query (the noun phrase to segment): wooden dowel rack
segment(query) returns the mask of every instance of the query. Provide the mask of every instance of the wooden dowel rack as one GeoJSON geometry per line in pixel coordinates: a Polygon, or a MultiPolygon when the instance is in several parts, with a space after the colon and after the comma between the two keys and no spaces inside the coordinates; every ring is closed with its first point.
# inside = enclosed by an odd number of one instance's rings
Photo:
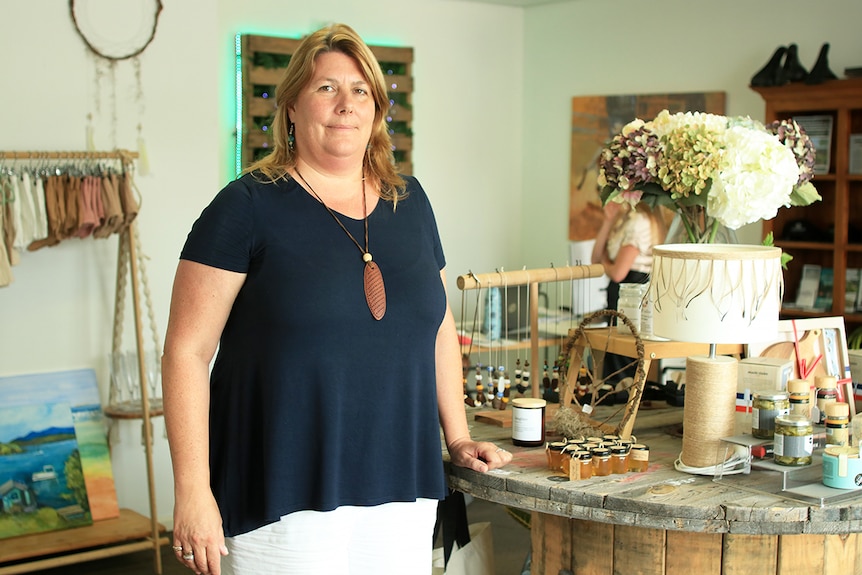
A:
{"type": "Polygon", "coordinates": [[[530,374],[533,397],[537,398],[541,397],[539,373],[539,347],[538,314],[539,284],[552,282],[581,280],[600,277],[605,273],[602,264],[589,264],[572,266],[531,269],[527,270],[505,271],[477,274],[471,273],[459,276],[456,281],[458,288],[462,290],[484,289],[495,287],[511,287],[527,285],[529,289],[530,344],[531,366],[530,374]]]}
{"type": "MultiPolygon", "coordinates": [[[[125,270],[118,261],[118,275],[129,272],[132,295],[139,377],[142,409],[139,416],[143,421],[143,429],[150,513],[148,524],[148,536],[143,538],[137,521],[128,519],[129,512],[122,510],[120,520],[106,520],[109,525],[121,524],[113,535],[105,536],[104,531],[112,528],[99,525],[75,529],[77,534],[87,533],[79,538],[84,542],[71,544],[51,558],[38,560],[40,545],[34,545],[34,552],[25,554],[30,561],[0,566],[0,573],[22,573],[44,568],[68,564],[145,549],[151,549],[154,557],[154,571],[158,574],[162,573],[160,546],[170,542],[161,535],[162,528],[158,522],[153,457],[153,432],[150,417],[150,406],[144,345],[139,274],[134,236],[137,221],[132,221],[120,235],[119,241],[127,246],[129,253],[129,269],[125,270]],[[88,537],[105,547],[100,551],[86,551],[88,537]],[[133,539],[142,539],[137,542],[128,542],[133,539]]],[[[138,158],[138,152],[121,149],[106,151],[0,151],[0,160],[119,160],[125,165],[138,158]]],[[[45,538],[57,538],[56,534],[48,532],[25,536],[38,542],[45,538]]],[[[113,417],[110,410],[105,410],[106,416],[113,417]]]]}

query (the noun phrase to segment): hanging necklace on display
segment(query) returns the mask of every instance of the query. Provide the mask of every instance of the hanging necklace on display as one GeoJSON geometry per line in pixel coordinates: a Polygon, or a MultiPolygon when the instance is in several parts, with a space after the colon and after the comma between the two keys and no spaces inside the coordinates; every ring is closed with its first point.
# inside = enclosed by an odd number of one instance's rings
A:
{"type": "Polygon", "coordinates": [[[333,210],[328,207],[301,174],[297,168],[296,173],[299,178],[318,201],[329,213],[340,227],[359,249],[362,255],[362,259],[365,263],[364,274],[364,289],[366,301],[370,311],[375,320],[382,319],[386,311],[386,299],[385,288],[381,272],[369,251],[368,220],[367,207],[365,191],[365,178],[363,173],[362,184],[363,214],[365,238],[365,245],[364,249],[348,230],[333,210]]]}

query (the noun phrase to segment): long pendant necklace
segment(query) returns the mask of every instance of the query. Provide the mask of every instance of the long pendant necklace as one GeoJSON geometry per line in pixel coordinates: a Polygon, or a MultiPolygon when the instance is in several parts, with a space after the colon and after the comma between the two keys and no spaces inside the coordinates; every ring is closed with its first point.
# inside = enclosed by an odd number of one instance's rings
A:
{"type": "Polygon", "coordinates": [[[364,274],[364,289],[366,301],[370,311],[375,320],[382,319],[386,311],[386,293],[381,271],[374,261],[369,251],[367,206],[365,192],[365,179],[363,174],[362,183],[362,190],[365,242],[364,249],[344,225],[333,210],[328,207],[301,174],[296,168],[297,175],[322,206],[326,209],[336,222],[362,253],[362,259],[365,263],[364,274]]]}

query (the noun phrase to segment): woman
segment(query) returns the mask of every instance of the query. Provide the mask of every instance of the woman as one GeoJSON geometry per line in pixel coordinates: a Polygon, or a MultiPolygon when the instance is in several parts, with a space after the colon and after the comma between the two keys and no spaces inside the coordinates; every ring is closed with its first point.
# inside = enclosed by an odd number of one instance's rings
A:
{"type": "Polygon", "coordinates": [[[378,63],[360,37],[347,25],[333,25],[309,35],[297,49],[278,88],[273,151],[220,192],[195,223],[183,249],[174,284],[163,364],[165,415],[175,480],[174,545],[178,558],[196,572],[207,574],[429,573],[437,501],[447,494],[441,460],[440,427],[453,463],[482,472],[506,465],[512,455],[490,443],[471,440],[464,411],[460,358],[453,316],[447,303],[443,254],[429,201],[416,179],[396,174],[385,119],[389,99],[378,63]],[[219,347],[209,383],[208,365],[219,347]]]}
{"type": "MultiPolygon", "coordinates": [[[[599,231],[592,251],[591,262],[602,264],[609,281],[607,291],[607,309],[616,310],[618,306],[620,287],[621,283],[648,283],[652,265],[652,247],[665,241],[666,226],[659,207],[651,208],[644,203],[638,203],[633,209],[630,204],[611,201],[605,204],[604,209],[605,218],[599,231]]],[[[611,384],[626,377],[634,377],[635,367],[629,359],[613,354],[605,354],[603,377],[612,379],[611,384]]]]}

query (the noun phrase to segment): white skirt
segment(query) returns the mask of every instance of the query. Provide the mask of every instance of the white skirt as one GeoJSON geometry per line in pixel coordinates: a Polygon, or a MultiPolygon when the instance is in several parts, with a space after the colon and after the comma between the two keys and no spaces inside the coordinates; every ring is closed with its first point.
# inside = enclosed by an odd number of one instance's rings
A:
{"type": "Polygon", "coordinates": [[[433,530],[436,518],[437,500],[420,499],[415,502],[393,502],[370,507],[344,506],[328,512],[300,511],[283,516],[279,521],[238,536],[227,538],[226,543],[229,553],[221,562],[223,575],[430,575],[432,567],[433,530]]]}

